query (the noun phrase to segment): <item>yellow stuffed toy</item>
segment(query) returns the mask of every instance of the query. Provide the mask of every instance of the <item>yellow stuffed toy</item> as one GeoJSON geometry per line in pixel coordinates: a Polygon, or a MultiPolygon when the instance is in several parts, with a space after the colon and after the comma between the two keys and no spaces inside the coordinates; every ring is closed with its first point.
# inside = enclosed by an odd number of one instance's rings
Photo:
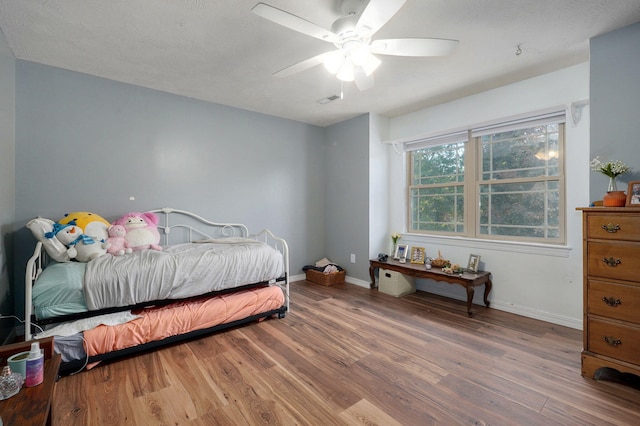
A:
{"type": "Polygon", "coordinates": [[[102,217],[94,213],[88,212],[73,212],[65,214],[64,218],[60,219],[58,223],[65,225],[73,221],[75,225],[81,228],[83,234],[92,237],[98,241],[106,241],[108,237],[108,228],[111,224],[102,217]]]}

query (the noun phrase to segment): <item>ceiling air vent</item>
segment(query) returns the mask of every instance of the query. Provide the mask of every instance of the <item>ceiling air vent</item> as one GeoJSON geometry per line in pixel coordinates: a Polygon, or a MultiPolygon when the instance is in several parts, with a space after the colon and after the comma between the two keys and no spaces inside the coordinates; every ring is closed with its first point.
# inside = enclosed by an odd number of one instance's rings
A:
{"type": "Polygon", "coordinates": [[[339,95],[333,95],[325,98],[323,98],[317,101],[316,102],[320,104],[326,104],[331,102],[337,99],[341,99],[339,95]]]}

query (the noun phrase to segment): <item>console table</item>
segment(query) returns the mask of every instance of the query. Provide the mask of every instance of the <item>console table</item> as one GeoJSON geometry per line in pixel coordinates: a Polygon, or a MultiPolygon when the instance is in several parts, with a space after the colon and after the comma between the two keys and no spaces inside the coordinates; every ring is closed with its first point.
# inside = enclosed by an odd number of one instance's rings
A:
{"type": "Polygon", "coordinates": [[[488,297],[492,287],[491,274],[489,271],[467,272],[460,274],[448,274],[443,272],[441,268],[434,267],[428,271],[423,264],[402,263],[391,259],[385,262],[377,260],[370,260],[370,266],[369,271],[371,279],[371,288],[375,287],[375,270],[380,268],[388,270],[393,270],[412,277],[432,279],[436,281],[446,282],[450,284],[458,284],[466,288],[467,296],[467,312],[470,317],[472,316],[471,306],[476,286],[485,285],[484,298],[484,303],[488,308],[490,304],[488,297]]]}
{"type": "MultiPolygon", "coordinates": [[[[52,425],[51,404],[58,376],[58,372],[61,361],[61,356],[53,351],[53,337],[48,338],[39,340],[40,346],[44,351],[45,356],[44,369],[44,383],[33,387],[23,387],[19,393],[7,399],[0,401],[0,416],[5,425],[18,425],[22,426],[39,425],[52,425]]],[[[29,350],[32,341],[27,341],[4,346],[0,346],[0,358],[4,360],[12,354],[29,350]]]]}

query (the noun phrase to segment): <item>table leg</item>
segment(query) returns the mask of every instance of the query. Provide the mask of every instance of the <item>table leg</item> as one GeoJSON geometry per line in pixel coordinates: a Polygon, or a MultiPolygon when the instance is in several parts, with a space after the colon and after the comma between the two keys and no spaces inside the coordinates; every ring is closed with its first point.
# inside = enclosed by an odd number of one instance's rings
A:
{"type": "Polygon", "coordinates": [[[485,284],[484,301],[486,307],[489,307],[490,303],[490,302],[488,299],[489,294],[492,288],[492,283],[491,279],[488,279],[485,284]]]}
{"type": "Polygon", "coordinates": [[[369,271],[371,281],[370,286],[370,288],[375,288],[375,270],[376,268],[372,266],[370,266],[369,271]]]}
{"type": "Polygon", "coordinates": [[[474,294],[475,290],[473,285],[469,285],[468,287],[467,285],[467,312],[469,317],[473,316],[472,315],[471,307],[474,294]]]}

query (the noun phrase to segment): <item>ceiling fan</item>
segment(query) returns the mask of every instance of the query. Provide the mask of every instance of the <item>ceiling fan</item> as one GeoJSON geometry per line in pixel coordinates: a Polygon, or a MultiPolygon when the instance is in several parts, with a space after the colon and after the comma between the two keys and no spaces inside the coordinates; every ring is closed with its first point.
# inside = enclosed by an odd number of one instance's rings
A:
{"type": "Polygon", "coordinates": [[[333,44],[337,49],[313,57],[278,71],[274,75],[280,77],[286,77],[323,63],[329,71],[343,81],[354,81],[359,90],[365,90],[373,86],[374,82],[372,74],[382,61],[374,54],[418,57],[445,56],[451,54],[459,44],[457,40],[427,38],[403,38],[371,40],[372,36],[393,17],[406,2],[406,0],[369,0],[342,0],[342,8],[343,16],[335,21],[329,31],[309,21],[285,11],[263,3],[258,3],[252,8],[252,12],[266,19],[288,28],[333,44]]]}

